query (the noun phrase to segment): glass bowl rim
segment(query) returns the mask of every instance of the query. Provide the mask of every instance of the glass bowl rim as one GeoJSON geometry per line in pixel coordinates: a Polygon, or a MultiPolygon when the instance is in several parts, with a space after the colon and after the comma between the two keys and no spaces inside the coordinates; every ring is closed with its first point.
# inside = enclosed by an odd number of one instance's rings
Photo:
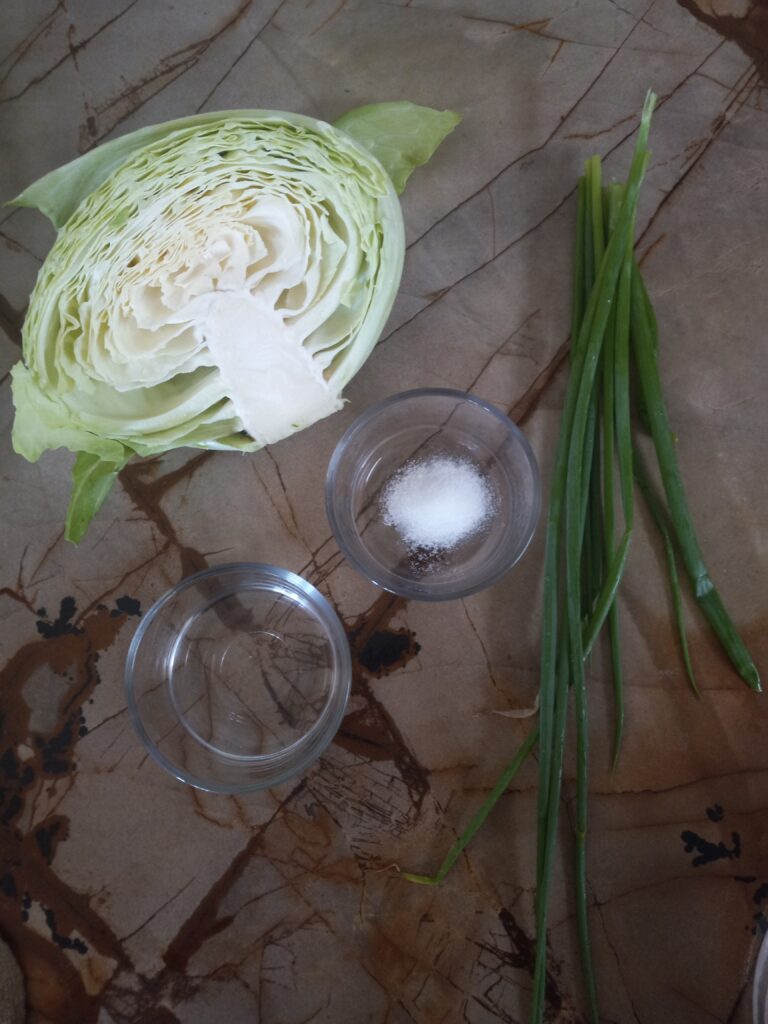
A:
{"type": "MultiPolygon", "coordinates": [[[[211,566],[183,578],[158,597],[143,615],[130,643],[124,670],[124,692],[132,725],[150,756],[177,780],[200,790],[220,794],[241,794],[274,787],[301,773],[317,759],[333,738],[345,714],[352,681],[352,660],[348,638],[338,614],[321,592],[310,582],[292,571],[267,563],[242,561],[211,566]],[[162,752],[148,734],[141,717],[135,695],[136,663],[138,653],[151,625],[156,622],[164,609],[176,596],[207,578],[232,575],[246,573],[263,584],[250,588],[291,600],[277,585],[278,580],[304,595],[308,604],[292,601],[322,625],[336,662],[326,703],[321,714],[308,731],[284,748],[265,755],[220,757],[221,761],[235,767],[259,767],[266,772],[273,771],[275,775],[239,784],[235,782],[222,783],[201,778],[183,770],[162,752]]],[[[167,686],[167,675],[162,680],[167,686]]]]}
{"type": "Polygon", "coordinates": [[[535,534],[541,511],[541,477],[535,453],[525,433],[504,413],[495,405],[463,390],[443,387],[423,387],[395,393],[366,408],[349,426],[336,444],[328,466],[325,483],[325,498],[326,514],[334,537],[341,551],[353,567],[375,585],[388,592],[410,599],[434,602],[462,599],[489,587],[499,581],[525,554],[535,534]],[[336,477],[352,440],[385,410],[392,406],[427,397],[448,398],[477,407],[494,418],[521,449],[532,474],[533,482],[533,495],[523,540],[515,550],[514,559],[504,558],[496,569],[464,587],[458,587],[445,593],[421,591],[394,585],[385,567],[370,555],[367,547],[357,538],[357,545],[348,541],[336,510],[337,496],[336,477]]]}

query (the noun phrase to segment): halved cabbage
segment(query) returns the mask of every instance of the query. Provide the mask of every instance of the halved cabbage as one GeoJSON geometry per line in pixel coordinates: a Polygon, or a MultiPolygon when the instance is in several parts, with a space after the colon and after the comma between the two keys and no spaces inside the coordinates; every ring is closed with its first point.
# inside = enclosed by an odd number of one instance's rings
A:
{"type": "Polygon", "coordinates": [[[404,253],[402,216],[390,172],[401,190],[412,167],[424,162],[458,121],[456,115],[404,103],[371,105],[343,116],[337,127],[293,113],[253,110],[207,114],[149,127],[104,145],[38,181],[14,202],[46,212],[59,231],[32,293],[23,333],[24,361],[13,369],[14,448],[32,462],[47,448],[64,447],[78,453],[65,536],[78,542],[127,459],[183,446],[251,451],[298,431],[342,407],[341,391],[375,347],[399,285],[404,253]]]}

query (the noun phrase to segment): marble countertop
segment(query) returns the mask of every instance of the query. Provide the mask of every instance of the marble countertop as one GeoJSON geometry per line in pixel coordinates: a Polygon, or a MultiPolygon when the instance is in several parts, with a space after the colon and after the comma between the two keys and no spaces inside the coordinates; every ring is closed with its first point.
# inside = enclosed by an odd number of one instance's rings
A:
{"type": "MultiPolygon", "coordinates": [[[[346,565],[331,538],[323,507],[323,479],[332,448],[354,417],[382,395],[424,385],[465,388],[510,412],[532,440],[547,484],[563,392],[576,177],[587,155],[603,153],[609,174],[624,178],[644,92],[652,86],[660,95],[638,225],[639,252],[661,325],[663,377],[686,484],[713,575],[765,674],[768,664],[767,352],[768,126],[765,103],[768,26],[764,5],[743,0],[441,0],[161,0],[32,0],[5,6],[0,51],[1,199],[8,199],[41,174],[121,132],[200,110],[253,107],[293,110],[332,120],[362,102],[401,98],[458,111],[464,119],[428,166],[413,176],[403,200],[408,246],[403,286],[382,342],[347,390],[344,411],[256,455],[177,453],[129,465],[79,548],[62,541],[71,457],[60,450],[28,465],[10,449],[10,366],[19,358],[20,326],[32,284],[53,236],[42,215],[0,209],[0,713],[0,931],[16,952],[25,976],[32,1024],[230,1024],[523,1022],[527,1015],[532,972],[536,765],[529,761],[442,888],[412,887],[392,867],[431,872],[469,819],[532,724],[505,713],[533,706],[537,687],[542,530],[522,563],[492,589],[446,605],[407,602],[379,592],[346,565]],[[128,721],[122,689],[123,660],[140,615],[169,586],[196,568],[237,560],[269,561],[303,574],[329,596],[348,630],[354,658],[354,690],[342,729],[321,760],[300,780],[245,798],[214,797],[180,785],[150,760],[128,721]]],[[[685,610],[702,700],[687,687],[673,629],[661,552],[646,517],[641,517],[621,598],[627,690],[626,740],[620,764],[610,771],[611,699],[601,653],[590,666],[592,746],[589,900],[603,1020],[617,1024],[747,1024],[752,963],[768,918],[768,711],[732,673],[689,599],[685,610]]],[[[569,829],[573,768],[569,761],[551,915],[548,1022],[584,1022],[570,881],[569,829]]]]}

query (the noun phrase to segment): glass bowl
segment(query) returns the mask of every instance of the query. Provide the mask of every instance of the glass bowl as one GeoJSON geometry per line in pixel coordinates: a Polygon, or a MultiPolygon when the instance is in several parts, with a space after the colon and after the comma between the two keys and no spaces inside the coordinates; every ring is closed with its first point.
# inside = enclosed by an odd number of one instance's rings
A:
{"type": "Polygon", "coordinates": [[[537,462],[525,435],[496,407],[458,390],[430,388],[397,394],[369,408],[348,428],[333,453],[326,480],[326,510],[335,539],[347,559],[376,585],[401,596],[424,600],[446,600],[464,597],[494,583],[520,559],[533,537],[540,510],[541,492],[537,462]],[[492,513],[481,527],[448,549],[421,551],[406,543],[396,528],[386,522],[383,504],[389,483],[404,469],[444,457],[472,467],[491,495],[492,513]]]}
{"type": "Polygon", "coordinates": [[[766,935],[761,942],[756,962],[753,983],[752,996],[753,1024],[765,1024],[768,1019],[768,935],[766,935]]]}
{"type": "Polygon", "coordinates": [[[304,771],[331,741],[343,716],[351,685],[351,660],[347,638],[335,611],[314,587],[294,573],[265,564],[245,563],[214,567],[186,578],[160,598],[146,613],[129,647],[125,679],[127,702],[135,728],[153,758],[179,780],[203,790],[224,793],[240,793],[274,786],[304,771]]]}

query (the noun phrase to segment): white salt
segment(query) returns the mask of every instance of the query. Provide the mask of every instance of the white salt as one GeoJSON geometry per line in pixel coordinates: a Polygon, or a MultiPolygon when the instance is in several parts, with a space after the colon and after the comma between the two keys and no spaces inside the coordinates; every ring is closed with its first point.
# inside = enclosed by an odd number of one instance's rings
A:
{"type": "Polygon", "coordinates": [[[412,460],[396,473],[385,486],[382,499],[383,521],[396,529],[409,548],[430,550],[449,549],[474,534],[486,524],[494,511],[494,493],[485,477],[471,461],[451,456],[434,456],[421,460],[412,460]]]}

